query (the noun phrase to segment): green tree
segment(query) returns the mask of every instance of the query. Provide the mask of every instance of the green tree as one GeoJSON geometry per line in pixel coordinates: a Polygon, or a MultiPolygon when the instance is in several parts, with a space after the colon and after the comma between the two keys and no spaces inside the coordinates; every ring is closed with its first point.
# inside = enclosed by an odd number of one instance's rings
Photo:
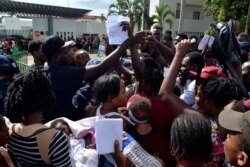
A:
{"type": "Polygon", "coordinates": [[[250,4],[249,2],[248,11],[246,22],[245,31],[247,34],[250,34],[250,4]]]}
{"type": "Polygon", "coordinates": [[[143,4],[143,0],[117,0],[117,3],[115,4],[111,4],[109,7],[108,15],[117,14],[117,15],[128,16],[130,19],[130,25],[133,32],[136,22],[138,26],[138,30],[142,29],[141,28],[142,20],[142,16],[144,11],[143,4]]]}
{"type": "Polygon", "coordinates": [[[154,23],[156,23],[160,26],[164,27],[165,23],[167,23],[170,27],[171,30],[174,24],[173,20],[167,16],[171,15],[173,18],[174,14],[172,11],[170,6],[166,4],[163,5],[156,6],[156,12],[155,12],[156,14],[152,16],[154,20],[154,23]]]}
{"type": "Polygon", "coordinates": [[[246,21],[248,12],[249,4],[249,0],[206,0],[204,6],[205,14],[208,16],[212,16],[214,20],[218,22],[225,21],[230,20],[228,19],[233,19],[239,22],[240,27],[240,31],[244,31],[246,26],[246,21]]]}

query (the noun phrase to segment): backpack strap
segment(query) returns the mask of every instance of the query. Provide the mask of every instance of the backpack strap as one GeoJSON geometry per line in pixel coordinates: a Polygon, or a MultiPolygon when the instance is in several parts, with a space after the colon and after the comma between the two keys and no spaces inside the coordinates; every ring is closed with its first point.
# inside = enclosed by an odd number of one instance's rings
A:
{"type": "Polygon", "coordinates": [[[50,165],[51,165],[51,160],[49,158],[49,148],[51,141],[53,137],[57,132],[57,130],[53,128],[44,128],[40,129],[33,134],[36,135],[37,141],[38,146],[41,157],[45,164],[50,165]]]}

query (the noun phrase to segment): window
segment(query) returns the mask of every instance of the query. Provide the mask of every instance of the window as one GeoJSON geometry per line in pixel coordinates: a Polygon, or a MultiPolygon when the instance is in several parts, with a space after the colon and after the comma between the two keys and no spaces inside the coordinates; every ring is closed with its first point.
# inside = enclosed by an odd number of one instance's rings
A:
{"type": "Polygon", "coordinates": [[[176,18],[180,18],[180,10],[176,10],[176,18]]]}
{"type": "Polygon", "coordinates": [[[195,20],[199,20],[200,18],[200,12],[193,12],[193,19],[195,20]]]}

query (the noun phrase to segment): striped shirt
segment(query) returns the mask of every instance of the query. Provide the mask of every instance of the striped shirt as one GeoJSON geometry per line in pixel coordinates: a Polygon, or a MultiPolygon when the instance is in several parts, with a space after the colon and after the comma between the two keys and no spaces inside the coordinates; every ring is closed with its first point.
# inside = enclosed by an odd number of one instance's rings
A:
{"type": "MultiPolygon", "coordinates": [[[[36,135],[32,135],[27,137],[24,137],[19,135],[14,132],[12,132],[9,143],[8,144],[8,150],[11,151],[18,162],[22,167],[42,167],[46,166],[40,155],[39,150],[38,143],[37,145],[36,135]]],[[[69,145],[67,137],[63,132],[59,131],[58,130],[53,137],[49,146],[48,155],[51,162],[51,165],[57,167],[71,167],[71,163],[69,153],[69,145]]]]}

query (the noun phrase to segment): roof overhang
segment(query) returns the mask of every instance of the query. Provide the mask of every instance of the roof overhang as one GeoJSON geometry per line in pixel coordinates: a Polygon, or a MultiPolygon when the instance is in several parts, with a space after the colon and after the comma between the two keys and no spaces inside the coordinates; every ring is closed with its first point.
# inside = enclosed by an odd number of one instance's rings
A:
{"type": "Polygon", "coordinates": [[[72,18],[77,19],[75,18],[80,18],[90,12],[91,10],[84,9],[72,8],[53,6],[47,5],[37,4],[8,0],[0,0],[0,13],[5,13],[11,15],[16,15],[17,17],[28,18],[40,17],[44,18],[48,17],[65,18],[72,18]]]}

